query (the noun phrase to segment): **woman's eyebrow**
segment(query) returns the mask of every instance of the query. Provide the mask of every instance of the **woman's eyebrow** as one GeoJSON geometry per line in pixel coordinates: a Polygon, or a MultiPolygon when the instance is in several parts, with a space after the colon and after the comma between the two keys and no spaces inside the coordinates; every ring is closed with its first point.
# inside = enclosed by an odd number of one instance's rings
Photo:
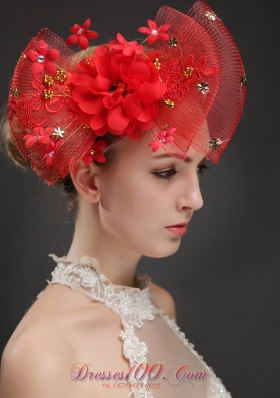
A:
{"type": "MultiPolygon", "coordinates": [[[[173,158],[178,159],[178,158],[170,156],[171,155],[165,154],[161,154],[159,155],[153,156],[154,159],[170,158],[172,159],[173,158]]],[[[189,157],[185,157],[187,158],[183,161],[189,163],[193,161],[193,159],[189,157]]],[[[205,162],[206,158],[205,157],[199,162],[201,163],[205,162]]]]}

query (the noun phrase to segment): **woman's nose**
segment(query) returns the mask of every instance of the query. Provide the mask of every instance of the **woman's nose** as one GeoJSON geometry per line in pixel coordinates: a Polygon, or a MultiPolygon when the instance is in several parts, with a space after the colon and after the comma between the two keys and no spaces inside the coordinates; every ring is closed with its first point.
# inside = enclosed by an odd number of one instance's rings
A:
{"type": "Polygon", "coordinates": [[[178,210],[186,209],[190,209],[194,211],[200,209],[203,205],[203,200],[200,189],[198,176],[196,175],[184,182],[183,190],[177,202],[178,210]]]}

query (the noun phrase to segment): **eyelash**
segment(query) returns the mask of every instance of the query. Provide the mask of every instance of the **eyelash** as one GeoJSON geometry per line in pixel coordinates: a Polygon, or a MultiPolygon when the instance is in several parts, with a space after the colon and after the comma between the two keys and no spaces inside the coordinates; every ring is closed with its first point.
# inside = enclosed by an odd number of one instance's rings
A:
{"type": "MultiPolygon", "coordinates": [[[[177,171],[173,168],[168,170],[160,172],[153,172],[152,174],[161,179],[165,179],[166,180],[169,182],[177,173],[177,171]]],[[[203,175],[205,170],[210,168],[205,164],[203,163],[197,166],[197,172],[199,175],[203,175]]]]}

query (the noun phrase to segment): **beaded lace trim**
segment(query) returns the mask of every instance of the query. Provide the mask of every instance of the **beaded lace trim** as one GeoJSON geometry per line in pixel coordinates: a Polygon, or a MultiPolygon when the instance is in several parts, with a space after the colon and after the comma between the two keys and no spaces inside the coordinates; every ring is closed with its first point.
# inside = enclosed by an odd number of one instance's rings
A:
{"type": "MultiPolygon", "coordinates": [[[[65,260],[65,257],[60,258],[53,254],[49,254],[57,263],[57,265],[52,273],[52,281],[46,281],[50,284],[58,283],[66,285],[85,294],[89,297],[104,304],[111,309],[114,313],[119,315],[123,325],[123,329],[119,335],[123,341],[123,351],[124,355],[129,361],[131,366],[140,364],[147,361],[146,355],[148,352],[148,347],[144,342],[140,342],[138,337],[134,333],[134,327],[141,328],[144,320],[153,320],[155,314],[159,314],[165,321],[180,337],[183,342],[207,369],[210,376],[206,398],[231,398],[231,394],[227,392],[220,379],[215,376],[213,369],[208,366],[203,359],[194,349],[194,345],[190,343],[175,322],[166,315],[163,310],[155,307],[151,301],[150,296],[150,278],[145,274],[135,276],[135,283],[140,287],[134,288],[125,286],[115,285],[104,275],[100,268],[100,265],[97,259],[85,256],[80,260],[72,263],[65,260]]],[[[152,391],[147,391],[145,387],[141,388],[133,388],[133,384],[138,382],[133,376],[133,372],[131,372],[129,380],[132,384],[131,390],[127,398],[153,398],[152,391]]],[[[145,385],[147,381],[147,377],[141,381],[145,385]]]]}

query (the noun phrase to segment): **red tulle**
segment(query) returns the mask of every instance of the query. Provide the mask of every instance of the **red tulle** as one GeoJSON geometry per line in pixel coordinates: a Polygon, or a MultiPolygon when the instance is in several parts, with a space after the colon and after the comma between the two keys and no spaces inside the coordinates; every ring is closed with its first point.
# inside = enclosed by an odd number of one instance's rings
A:
{"type": "MultiPolygon", "coordinates": [[[[216,162],[231,138],[241,116],[246,92],[245,73],[238,50],[231,36],[219,18],[208,18],[212,10],[204,0],[198,0],[186,15],[166,6],[161,7],[154,21],[148,19],[148,27],[143,27],[138,30],[148,35],[145,47],[135,41],[127,42],[121,34],[107,45],[98,46],[93,54],[81,59],[67,46],[66,42],[47,29],[43,29],[31,40],[16,66],[10,87],[8,107],[8,116],[14,140],[20,152],[37,174],[50,185],[69,174],[82,158],[87,163],[93,160],[101,162],[106,161],[101,140],[95,139],[108,132],[123,137],[127,135],[132,140],[139,140],[145,131],[151,129],[156,137],[150,144],[153,151],[163,148],[168,154],[179,159],[185,159],[190,145],[211,161],[216,162]]],[[[66,40],[69,45],[77,43],[82,48],[87,48],[89,39],[96,38],[98,33],[88,30],[90,22],[89,18],[82,26],[75,24],[71,29],[72,35],[66,40]]]]}

